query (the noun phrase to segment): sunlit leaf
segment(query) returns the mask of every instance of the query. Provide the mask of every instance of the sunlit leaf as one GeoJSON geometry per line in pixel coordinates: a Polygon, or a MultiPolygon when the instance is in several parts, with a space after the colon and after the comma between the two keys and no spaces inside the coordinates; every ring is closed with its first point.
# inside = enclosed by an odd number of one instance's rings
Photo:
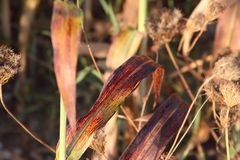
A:
{"type": "Polygon", "coordinates": [[[120,18],[122,18],[122,22],[124,22],[124,26],[123,29],[126,26],[133,28],[136,28],[138,23],[138,18],[135,17],[138,17],[139,7],[139,1],[127,0],[123,3],[122,17],[120,18]]]}
{"type": "Polygon", "coordinates": [[[121,156],[120,160],[143,160],[141,159],[148,160],[155,160],[159,159],[165,148],[168,143],[178,130],[187,112],[188,107],[180,98],[175,95],[172,95],[160,106],[155,111],[150,119],[138,134],[121,156]]]}
{"type": "Polygon", "coordinates": [[[118,67],[129,58],[134,55],[135,55],[140,45],[143,38],[143,34],[135,30],[130,29],[126,29],[124,30],[114,37],[112,45],[110,47],[106,63],[108,67],[114,69],[118,67]]]}
{"type": "Polygon", "coordinates": [[[222,52],[222,50],[226,48],[230,48],[233,52],[234,51],[240,50],[240,45],[239,47],[240,39],[240,29],[239,31],[240,25],[240,20],[239,22],[240,16],[240,3],[238,0],[238,2],[232,5],[219,17],[216,30],[214,44],[214,53],[219,54],[217,53],[222,52]]]}
{"type": "Polygon", "coordinates": [[[155,94],[154,102],[153,106],[155,107],[157,103],[157,99],[158,100],[160,96],[160,92],[163,81],[164,75],[164,69],[160,67],[152,74],[153,80],[153,86],[155,94]]]}
{"type": "Polygon", "coordinates": [[[64,102],[65,108],[70,125],[74,132],[76,125],[76,111],[75,107],[76,103],[76,72],[78,52],[80,45],[80,41],[81,29],[80,25],[81,19],[80,10],[73,4],[64,2],[57,0],[54,3],[53,15],[51,25],[51,35],[54,54],[54,68],[58,86],[59,90],[64,102]]]}
{"type": "Polygon", "coordinates": [[[146,56],[134,56],[131,58],[113,72],[103,88],[98,98],[92,108],[89,112],[85,117],[78,121],[77,131],[73,138],[68,128],[67,143],[67,153],[68,159],[78,159],[83,154],[90,144],[95,133],[99,129],[105,125],[106,123],[116,111],[118,107],[124,100],[127,96],[133,92],[135,88],[139,85],[140,81],[147,76],[152,73],[161,66],[157,64],[152,60],[146,56]]]}

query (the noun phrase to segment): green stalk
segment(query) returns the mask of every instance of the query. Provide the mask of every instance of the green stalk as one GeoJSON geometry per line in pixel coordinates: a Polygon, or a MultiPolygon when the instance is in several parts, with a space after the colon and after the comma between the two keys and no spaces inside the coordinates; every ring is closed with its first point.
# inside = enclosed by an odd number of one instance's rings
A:
{"type": "Polygon", "coordinates": [[[99,1],[103,9],[107,15],[108,15],[113,26],[113,29],[115,34],[119,32],[120,30],[119,24],[113,10],[112,6],[113,5],[109,3],[109,4],[105,1],[107,0],[101,0],[99,1]]]}
{"type": "MultiPolygon", "coordinates": [[[[148,6],[148,0],[139,0],[138,18],[138,31],[141,32],[145,33],[146,31],[146,22],[148,6]]],[[[140,47],[139,52],[141,54],[145,54],[147,49],[147,40],[146,35],[145,35],[142,41],[142,43],[140,47]]],[[[143,82],[140,86],[140,93],[141,97],[144,97],[146,95],[147,91],[146,85],[144,84],[146,84],[146,80],[143,80],[143,82]]]]}
{"type": "Polygon", "coordinates": [[[64,104],[61,96],[60,99],[60,131],[59,146],[59,160],[66,160],[66,114],[64,104]]]}
{"type": "MultiPolygon", "coordinates": [[[[138,31],[141,32],[145,33],[146,31],[146,22],[148,7],[148,1],[146,0],[139,0],[139,4],[138,19],[138,31]]],[[[142,42],[142,44],[140,48],[140,54],[145,54],[145,53],[147,49],[147,40],[146,36],[145,36],[142,42]]]]}
{"type": "Polygon", "coordinates": [[[149,1],[145,0],[140,0],[139,3],[139,7],[138,22],[138,31],[140,32],[144,32],[146,31],[145,22],[146,24],[147,12],[148,4],[147,2],[149,1]]]}

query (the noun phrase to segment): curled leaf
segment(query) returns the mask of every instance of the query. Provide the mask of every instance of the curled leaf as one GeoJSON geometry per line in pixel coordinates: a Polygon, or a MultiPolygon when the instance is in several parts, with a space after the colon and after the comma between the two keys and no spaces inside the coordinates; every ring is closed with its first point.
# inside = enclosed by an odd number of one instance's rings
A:
{"type": "Polygon", "coordinates": [[[76,72],[78,52],[80,45],[80,41],[81,29],[80,25],[81,19],[80,10],[73,4],[64,2],[57,0],[54,3],[53,15],[51,25],[51,35],[54,54],[54,68],[58,86],[59,90],[64,102],[65,108],[70,125],[74,132],[76,125],[76,111],[75,107],[76,103],[76,72]]]}
{"type": "Polygon", "coordinates": [[[117,110],[119,105],[124,101],[127,96],[133,92],[143,78],[154,72],[154,71],[161,66],[157,64],[152,60],[146,56],[133,56],[113,72],[106,83],[101,92],[98,98],[92,108],[89,112],[85,117],[78,121],[76,134],[73,136],[69,134],[70,130],[68,128],[67,141],[67,153],[68,159],[77,159],[81,157],[81,156],[89,146],[96,131],[100,129],[111,117],[117,110]]]}

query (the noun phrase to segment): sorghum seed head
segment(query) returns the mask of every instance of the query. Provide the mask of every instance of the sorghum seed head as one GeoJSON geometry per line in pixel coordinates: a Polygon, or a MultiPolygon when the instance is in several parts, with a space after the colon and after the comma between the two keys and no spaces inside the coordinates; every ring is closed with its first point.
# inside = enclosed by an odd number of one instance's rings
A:
{"type": "Polygon", "coordinates": [[[15,54],[11,49],[6,46],[0,46],[0,84],[2,85],[6,83],[11,77],[17,73],[20,67],[20,55],[15,54]]]}

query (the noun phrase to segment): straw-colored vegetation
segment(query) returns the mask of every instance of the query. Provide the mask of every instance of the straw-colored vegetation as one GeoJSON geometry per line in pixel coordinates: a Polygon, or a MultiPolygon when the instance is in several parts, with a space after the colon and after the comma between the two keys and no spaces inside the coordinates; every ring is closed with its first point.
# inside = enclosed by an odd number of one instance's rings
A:
{"type": "Polygon", "coordinates": [[[1,0],[0,39],[0,99],[2,107],[0,129],[0,159],[9,159],[20,160],[37,159],[75,160],[82,159],[103,160],[107,159],[138,160],[215,159],[240,160],[240,29],[240,2],[236,0],[226,0],[176,1],[170,0],[162,1],[154,0],[150,1],[144,0],[101,0],[97,1],[89,0],[49,0],[45,1],[35,0],[15,1],[1,0]]]}

